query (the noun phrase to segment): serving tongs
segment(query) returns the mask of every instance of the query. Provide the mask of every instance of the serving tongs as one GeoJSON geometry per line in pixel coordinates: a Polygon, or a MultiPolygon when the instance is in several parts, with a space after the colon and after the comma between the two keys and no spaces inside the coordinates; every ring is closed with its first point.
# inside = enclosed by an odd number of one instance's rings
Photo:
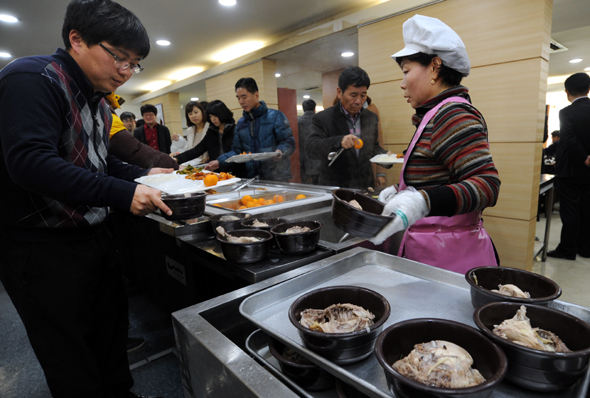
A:
{"type": "Polygon", "coordinates": [[[258,178],[258,176],[254,176],[256,177],[247,180],[243,183],[239,185],[235,188],[230,190],[229,192],[233,192],[238,191],[246,187],[258,178]]]}

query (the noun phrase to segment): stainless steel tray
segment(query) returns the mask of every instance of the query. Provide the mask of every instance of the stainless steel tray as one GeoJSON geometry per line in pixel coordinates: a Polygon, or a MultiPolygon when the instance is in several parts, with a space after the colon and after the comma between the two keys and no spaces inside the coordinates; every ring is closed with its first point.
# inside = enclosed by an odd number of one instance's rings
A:
{"type": "Polygon", "coordinates": [[[269,336],[262,330],[256,330],[247,338],[245,346],[248,351],[278,379],[287,385],[299,395],[305,398],[339,398],[335,388],[322,391],[307,391],[305,390],[294,382],[287,376],[282,373],[279,363],[270,352],[268,345],[268,340],[269,336]]]}
{"type": "MultiPolygon", "coordinates": [[[[351,365],[339,366],[307,349],[288,318],[288,310],[292,302],[304,293],[323,287],[339,285],[356,285],[374,290],[385,296],[391,306],[391,314],[383,328],[404,320],[416,318],[442,318],[457,321],[476,328],[472,318],[474,310],[471,303],[469,287],[462,275],[379,252],[359,248],[331,257],[329,265],[292,279],[246,298],[240,306],[240,313],[263,330],[352,386],[371,397],[388,398],[392,396],[388,389],[385,375],[374,354],[365,360],[351,365]]],[[[585,398],[590,376],[588,372],[581,380],[569,389],[552,393],[539,393],[521,388],[506,382],[501,383],[493,393],[492,398],[558,398],[585,398]]],[[[574,314],[587,322],[590,322],[590,309],[560,301],[556,301],[554,306],[574,314]]]]}

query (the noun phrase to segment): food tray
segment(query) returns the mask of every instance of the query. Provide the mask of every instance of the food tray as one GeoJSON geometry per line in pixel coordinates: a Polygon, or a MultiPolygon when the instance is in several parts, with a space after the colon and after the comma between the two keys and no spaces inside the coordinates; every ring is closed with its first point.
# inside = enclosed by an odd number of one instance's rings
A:
{"type": "MultiPolygon", "coordinates": [[[[168,181],[159,182],[158,179],[159,175],[145,176],[135,179],[135,181],[144,185],[154,188],[171,195],[181,194],[210,189],[215,189],[218,187],[229,185],[239,182],[241,179],[236,177],[228,180],[218,181],[217,185],[205,187],[203,180],[193,180],[185,179],[186,175],[174,172],[169,175],[176,177],[168,181]]],[[[203,172],[208,173],[208,171],[204,171],[203,172]]]]}
{"type": "Polygon", "coordinates": [[[322,391],[309,391],[305,390],[294,382],[288,377],[282,373],[279,363],[270,352],[268,345],[268,340],[269,336],[261,330],[256,330],[246,339],[246,349],[263,365],[276,377],[302,397],[307,398],[339,398],[335,387],[322,391]]]}
{"type": "Polygon", "coordinates": [[[226,162],[233,163],[244,163],[252,160],[256,161],[268,159],[278,156],[278,153],[274,152],[263,152],[265,153],[243,154],[239,155],[235,155],[227,159],[226,158],[226,162]]]}
{"type": "Polygon", "coordinates": [[[382,155],[377,155],[371,158],[370,161],[379,165],[386,166],[390,166],[394,164],[399,164],[403,163],[404,159],[403,157],[401,158],[397,158],[397,154],[393,154],[389,156],[381,154],[382,155]],[[379,159],[384,156],[386,156],[389,158],[385,160],[381,159],[379,159]]]}
{"type": "MultiPolygon", "coordinates": [[[[393,397],[388,389],[385,374],[374,354],[365,360],[352,365],[338,366],[309,350],[305,347],[296,329],[288,320],[288,310],[292,302],[304,293],[323,287],[339,285],[354,285],[371,289],[385,296],[391,306],[391,314],[383,329],[400,321],[417,318],[440,318],[452,320],[476,327],[472,317],[474,310],[471,304],[469,286],[462,275],[383,253],[364,249],[353,249],[325,260],[329,265],[292,279],[246,298],[240,306],[240,313],[266,332],[349,384],[371,397],[393,397]]],[[[571,388],[553,393],[539,393],[521,388],[504,381],[494,391],[491,397],[496,398],[558,398],[585,398],[590,376],[587,370],[585,376],[571,388]]],[[[586,322],[590,321],[590,309],[556,300],[550,305],[580,317],[586,322]]]]}

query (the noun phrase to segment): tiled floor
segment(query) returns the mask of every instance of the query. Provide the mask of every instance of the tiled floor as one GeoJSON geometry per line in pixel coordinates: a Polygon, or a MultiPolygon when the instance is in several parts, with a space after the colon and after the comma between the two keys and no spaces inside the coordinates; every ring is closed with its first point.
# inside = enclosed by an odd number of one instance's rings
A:
{"type": "MultiPolygon", "coordinates": [[[[146,341],[145,345],[129,354],[129,361],[135,383],[133,390],[135,393],[170,398],[184,398],[179,364],[173,350],[175,344],[170,314],[163,312],[143,295],[137,295],[129,299],[130,321],[132,326],[129,333],[130,336],[143,337],[146,341]]],[[[51,396],[40,366],[35,357],[26,335],[24,327],[2,284],[0,284],[0,398],[50,398],[51,396]]]]}

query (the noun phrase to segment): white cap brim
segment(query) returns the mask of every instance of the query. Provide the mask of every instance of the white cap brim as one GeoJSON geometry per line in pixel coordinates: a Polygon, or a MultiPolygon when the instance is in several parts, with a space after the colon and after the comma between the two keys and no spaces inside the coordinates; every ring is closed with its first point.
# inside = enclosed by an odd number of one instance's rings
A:
{"type": "Polygon", "coordinates": [[[415,54],[422,52],[427,54],[431,52],[429,50],[427,47],[420,45],[416,43],[408,43],[403,49],[392,55],[391,54],[391,58],[395,60],[396,58],[401,57],[407,56],[415,54]]]}

